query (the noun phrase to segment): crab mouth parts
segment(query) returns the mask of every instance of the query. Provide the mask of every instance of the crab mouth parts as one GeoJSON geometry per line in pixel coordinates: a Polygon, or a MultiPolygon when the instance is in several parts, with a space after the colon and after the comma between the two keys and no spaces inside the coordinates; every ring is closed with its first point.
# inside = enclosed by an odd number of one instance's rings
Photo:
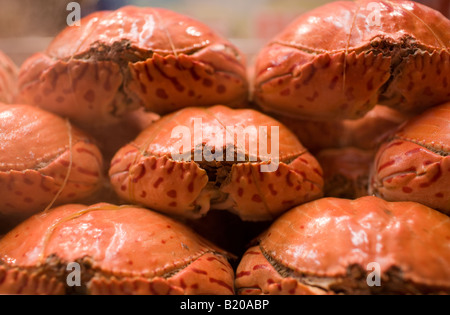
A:
{"type": "Polygon", "coordinates": [[[410,36],[405,36],[397,43],[389,38],[379,37],[375,37],[370,44],[373,49],[369,49],[367,53],[373,52],[376,55],[381,54],[385,57],[391,58],[390,77],[379,90],[379,102],[388,104],[395,96],[389,94],[394,93],[389,91],[394,88],[393,86],[394,80],[400,75],[403,68],[404,63],[410,56],[414,56],[422,52],[430,52],[420,47],[419,46],[414,38],[410,36]]]}
{"type": "Polygon", "coordinates": [[[372,295],[407,294],[419,295],[428,294],[439,294],[443,292],[450,293],[450,288],[421,284],[404,279],[402,270],[398,267],[394,266],[381,275],[381,286],[374,286],[372,287],[368,285],[369,273],[366,269],[357,264],[349,265],[345,275],[333,277],[320,276],[297,272],[283,265],[277,261],[266,251],[260,245],[260,249],[263,255],[282,278],[291,278],[319,293],[324,293],[356,295],[372,295]]]}
{"type": "MultiPolygon", "coordinates": [[[[195,206],[194,213],[198,215],[205,215],[210,209],[217,210],[223,210],[234,211],[236,204],[233,198],[231,198],[230,194],[223,192],[223,188],[230,183],[232,174],[233,165],[246,164],[254,164],[261,165],[264,163],[268,163],[246,155],[244,161],[239,161],[237,158],[237,153],[235,153],[235,162],[221,162],[217,161],[209,162],[204,160],[201,162],[196,162],[199,166],[199,167],[205,171],[208,177],[208,183],[197,200],[197,201],[201,201],[195,206]],[[202,195],[207,195],[209,200],[205,205],[202,201],[202,195]]],[[[284,159],[279,162],[288,165],[307,152],[306,151],[284,159]]],[[[225,155],[223,161],[227,160],[225,155]]]]}

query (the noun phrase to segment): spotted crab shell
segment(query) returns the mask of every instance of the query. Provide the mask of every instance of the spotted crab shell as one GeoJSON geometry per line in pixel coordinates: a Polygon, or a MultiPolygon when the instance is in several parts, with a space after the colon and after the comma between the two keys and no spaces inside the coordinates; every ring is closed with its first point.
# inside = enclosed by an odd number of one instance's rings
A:
{"type": "Polygon", "coordinates": [[[0,51],[0,103],[12,103],[13,100],[17,91],[17,82],[18,70],[16,65],[4,53],[0,51]]]}
{"type": "Polygon", "coordinates": [[[234,293],[233,281],[234,273],[227,259],[227,254],[199,236],[179,222],[148,210],[131,206],[117,206],[103,203],[91,206],[77,205],[67,205],[34,216],[7,234],[0,242],[0,293],[47,294],[77,293],[96,294],[224,294],[229,295],[234,293]],[[81,278],[80,286],[71,288],[66,281],[70,276],[71,269],[66,267],[73,263],[80,264],[81,278]]]}
{"type": "Polygon", "coordinates": [[[188,106],[210,106],[218,103],[237,106],[241,106],[247,102],[248,89],[246,76],[245,59],[235,46],[215,33],[206,25],[185,16],[165,9],[155,8],[140,8],[128,6],[115,11],[103,11],[92,14],[81,20],[81,26],[67,28],[57,36],[44,53],[36,54],[25,62],[20,71],[19,85],[21,94],[20,100],[70,118],[80,124],[105,124],[143,106],[148,110],[160,114],[166,114],[188,106]]]}
{"type": "Polygon", "coordinates": [[[322,197],[323,191],[322,169],[316,160],[287,128],[272,118],[250,109],[234,110],[224,106],[215,106],[207,109],[197,108],[188,108],[164,117],[152,125],[139,135],[136,140],[121,149],[113,159],[109,173],[112,185],[117,193],[126,201],[144,205],[158,211],[182,217],[199,218],[205,215],[210,209],[229,210],[235,213],[245,220],[256,221],[271,220],[296,205],[322,197]],[[269,152],[255,151],[250,150],[250,141],[258,146],[263,140],[258,134],[261,126],[267,130],[267,149],[271,147],[272,135],[279,145],[279,156],[270,156],[269,152]],[[239,140],[237,135],[233,135],[239,127],[251,129],[243,142],[239,140]],[[188,136],[187,148],[180,145],[179,127],[183,127],[188,136]],[[196,160],[196,154],[199,150],[205,152],[219,152],[209,162],[205,155],[196,160]],[[270,163],[278,168],[268,172],[263,172],[262,168],[270,163]],[[181,160],[174,157],[173,152],[189,158],[181,160]],[[278,128],[279,140],[273,132],[272,128],[278,128]],[[231,161],[227,156],[231,151],[232,156],[231,161]],[[240,162],[237,158],[240,154],[243,158],[240,162]],[[196,119],[199,123],[196,130],[196,119]]]}
{"type": "Polygon", "coordinates": [[[90,137],[79,130],[63,119],[40,109],[26,105],[10,105],[0,104],[0,147],[2,153],[0,157],[0,226],[13,224],[37,212],[42,211],[54,201],[58,204],[76,201],[90,196],[98,190],[103,174],[103,162],[101,153],[90,137]]]}
{"type": "Polygon", "coordinates": [[[382,146],[378,152],[372,171],[371,180],[371,193],[390,201],[415,201],[444,212],[450,214],[450,118],[450,102],[429,110],[413,119],[397,132],[393,138],[382,146]]]}
{"type": "Polygon", "coordinates": [[[330,3],[301,16],[265,47],[257,58],[254,98],[261,108],[272,113],[306,119],[323,120],[360,118],[377,104],[387,105],[402,111],[415,113],[450,100],[450,31],[450,21],[437,11],[412,1],[385,1],[360,0],[356,1],[342,1],[330,3]]]}
{"type": "Polygon", "coordinates": [[[320,200],[295,208],[278,219],[259,239],[259,245],[249,249],[242,259],[236,273],[236,289],[239,294],[336,294],[340,293],[353,294],[428,294],[443,293],[450,294],[450,218],[432,209],[417,203],[409,202],[390,203],[375,197],[365,197],[357,200],[350,200],[330,198],[320,200]],[[381,286],[371,285],[369,280],[375,281],[378,273],[381,286]]]}

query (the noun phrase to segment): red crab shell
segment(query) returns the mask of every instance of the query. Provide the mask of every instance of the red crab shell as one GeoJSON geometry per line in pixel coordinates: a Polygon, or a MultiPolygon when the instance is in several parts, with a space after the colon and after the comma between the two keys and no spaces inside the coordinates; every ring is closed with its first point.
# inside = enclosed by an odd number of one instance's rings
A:
{"type": "Polygon", "coordinates": [[[249,249],[242,259],[236,273],[236,289],[238,294],[335,294],[339,293],[352,294],[426,294],[443,293],[450,294],[450,241],[450,218],[432,209],[417,203],[409,202],[390,203],[375,197],[365,197],[357,200],[350,200],[330,198],[320,200],[295,208],[278,219],[259,239],[259,245],[249,249]],[[369,287],[367,280],[374,269],[372,262],[380,265],[381,287],[369,287]]]}
{"type": "Polygon", "coordinates": [[[353,199],[368,196],[369,192],[369,182],[370,170],[375,157],[375,151],[365,150],[352,147],[346,147],[348,148],[322,150],[315,156],[323,169],[325,186],[324,191],[326,197],[348,198],[353,199]]]}
{"type": "Polygon", "coordinates": [[[88,207],[83,205],[67,205],[34,216],[13,230],[0,241],[0,293],[17,294],[53,294],[76,293],[99,294],[234,294],[234,273],[228,262],[226,253],[212,245],[178,222],[148,210],[131,206],[115,206],[103,203],[88,207]],[[72,288],[65,284],[68,277],[67,265],[76,262],[81,266],[81,286],[72,288]]]}
{"type": "Polygon", "coordinates": [[[113,12],[105,11],[94,13],[81,20],[81,26],[67,28],[54,40],[45,53],[35,54],[21,67],[19,84],[22,100],[26,102],[46,109],[85,125],[104,123],[144,105],[149,111],[161,114],[169,113],[188,106],[207,106],[219,103],[240,106],[247,101],[248,90],[244,57],[233,45],[213,32],[210,28],[192,19],[168,10],[156,8],[140,8],[128,6],[113,12]]]}
{"type": "Polygon", "coordinates": [[[113,159],[109,173],[112,184],[119,196],[130,202],[144,205],[155,210],[182,217],[199,218],[205,215],[211,208],[231,210],[245,220],[256,221],[270,220],[296,205],[322,197],[323,183],[321,167],[288,129],[270,117],[253,110],[234,110],[221,105],[210,108],[188,108],[165,117],[149,127],[131,143],[120,150],[113,159]],[[225,127],[255,127],[256,132],[261,127],[267,127],[268,141],[271,141],[271,127],[279,127],[279,149],[279,168],[273,172],[262,172],[261,167],[269,162],[262,152],[254,157],[249,150],[249,139],[254,140],[257,135],[253,134],[245,138],[245,147],[240,147],[237,138],[216,140],[225,133],[225,127]],[[177,161],[172,158],[174,150],[179,150],[180,135],[172,136],[173,131],[180,126],[186,127],[195,139],[188,140],[191,145],[182,152],[194,157],[195,147],[199,145],[204,149],[208,146],[218,152],[228,153],[228,147],[236,148],[233,162],[226,162],[225,155],[222,162],[216,161],[177,161]],[[202,125],[203,141],[197,138],[194,119],[201,119],[202,125]],[[239,152],[245,155],[245,161],[237,162],[236,156],[239,152]]]}
{"type": "Polygon", "coordinates": [[[17,82],[18,70],[16,66],[5,54],[0,51],[0,102],[5,103],[11,103],[16,93],[17,86],[17,82]]]}
{"type": "Polygon", "coordinates": [[[105,161],[111,161],[112,157],[116,154],[119,149],[137,137],[145,129],[160,118],[160,116],[153,113],[146,112],[142,109],[127,113],[121,120],[120,120],[107,126],[99,125],[94,125],[82,128],[95,138],[104,157],[105,161]]]}
{"type": "Polygon", "coordinates": [[[265,110],[282,115],[314,120],[345,119],[353,119],[360,118],[377,104],[388,105],[403,111],[419,112],[427,108],[450,100],[450,21],[437,11],[412,1],[387,1],[360,0],[334,2],[321,7],[301,16],[262,50],[256,62],[255,101],[265,110]]]}
{"type": "Polygon", "coordinates": [[[450,214],[450,103],[436,107],[413,119],[397,132],[392,140],[381,147],[378,153],[372,170],[371,193],[391,201],[416,201],[438,210],[450,214]]]}
{"type": "Polygon", "coordinates": [[[57,204],[71,202],[85,198],[91,195],[98,189],[103,173],[103,167],[102,156],[97,146],[93,144],[90,138],[61,118],[37,108],[25,105],[10,105],[0,104],[0,147],[2,153],[0,159],[0,225],[14,223],[46,208],[55,197],[57,204]]]}
{"type": "Polygon", "coordinates": [[[300,120],[293,118],[277,116],[277,119],[288,127],[311,152],[315,153],[321,150],[353,147],[365,150],[374,150],[394,133],[398,127],[408,119],[411,115],[406,115],[387,107],[378,105],[362,118],[355,120],[312,121],[304,120],[300,120]]]}

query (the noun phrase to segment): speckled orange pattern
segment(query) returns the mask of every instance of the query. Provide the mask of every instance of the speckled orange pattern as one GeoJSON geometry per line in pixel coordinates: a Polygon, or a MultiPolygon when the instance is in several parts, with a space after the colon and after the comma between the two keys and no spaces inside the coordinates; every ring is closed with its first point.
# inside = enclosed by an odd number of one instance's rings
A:
{"type": "Polygon", "coordinates": [[[450,100],[449,86],[450,82],[450,21],[437,11],[412,1],[385,1],[359,0],[357,1],[342,1],[330,3],[301,16],[266,46],[259,55],[255,70],[255,100],[263,109],[276,114],[319,120],[360,118],[377,104],[388,105],[402,111],[417,112],[450,100]],[[379,23],[370,23],[373,13],[380,18],[379,23]],[[374,4],[379,11],[373,11],[374,4]]]}
{"type": "Polygon", "coordinates": [[[85,198],[93,194],[99,187],[103,172],[103,161],[101,153],[90,137],[83,133],[63,119],[40,109],[25,105],[10,105],[0,104],[0,146],[2,154],[0,160],[0,215],[1,225],[9,221],[15,222],[45,209],[59,192],[56,204],[71,202],[85,198]]]}
{"type": "Polygon", "coordinates": [[[204,24],[169,10],[157,8],[140,8],[128,6],[112,12],[108,11],[94,13],[83,19],[80,27],[68,27],[51,43],[46,52],[36,54],[26,61],[20,71],[20,101],[47,109],[58,114],[72,119],[80,124],[108,124],[126,113],[144,106],[147,110],[161,114],[169,113],[185,107],[224,104],[232,106],[241,106],[247,104],[248,86],[246,77],[245,58],[236,47],[216,34],[204,24]]]}
{"type": "Polygon", "coordinates": [[[383,145],[378,152],[372,171],[371,188],[371,193],[391,201],[416,201],[448,214],[450,213],[450,103],[446,103],[430,110],[423,114],[413,119],[396,133],[395,137],[389,142],[383,145]]]}
{"type": "Polygon", "coordinates": [[[234,274],[224,252],[211,244],[180,223],[146,209],[129,206],[115,206],[103,203],[91,206],[75,205],[64,206],[34,216],[13,230],[0,241],[0,293],[64,293],[67,288],[64,275],[42,274],[42,269],[49,268],[49,257],[56,258],[64,270],[67,263],[74,262],[89,263],[87,272],[91,275],[82,285],[89,294],[222,294],[227,295],[234,294],[234,274]]]}
{"type": "MultiPolygon", "coordinates": [[[[318,200],[295,208],[278,219],[259,239],[259,246],[249,249],[243,258],[236,272],[236,288],[240,294],[307,294],[334,293],[333,286],[352,276],[347,269],[353,266],[357,266],[366,271],[369,263],[376,262],[381,266],[382,286],[393,280],[385,277],[389,271],[398,270],[402,281],[410,283],[412,287],[423,288],[431,288],[432,292],[450,292],[450,271],[448,267],[450,263],[450,218],[432,209],[417,203],[409,202],[390,203],[375,197],[365,197],[357,200],[350,200],[330,198],[318,200]],[[287,275],[282,276],[276,269],[281,267],[287,275]],[[274,262],[278,265],[275,269],[274,262]]],[[[366,285],[366,293],[371,291],[366,285]]],[[[364,274],[362,278],[365,284],[364,274]]]]}
{"type": "MultiPolygon", "coordinates": [[[[121,149],[114,158],[109,172],[112,184],[119,196],[128,201],[144,205],[156,210],[175,215],[193,218],[199,218],[211,209],[229,209],[245,220],[270,220],[296,205],[322,197],[323,181],[321,167],[288,129],[273,119],[254,110],[233,110],[223,106],[216,106],[208,109],[194,108],[186,109],[165,117],[149,127],[133,142],[121,149]],[[261,126],[267,126],[270,133],[270,126],[279,126],[280,142],[280,164],[277,172],[261,173],[262,155],[257,156],[257,162],[250,162],[247,156],[246,162],[233,162],[229,164],[225,179],[221,180],[216,187],[211,187],[204,163],[173,161],[172,152],[179,138],[172,138],[172,132],[176,126],[185,126],[191,129],[191,135],[195,134],[193,121],[196,117],[203,120],[203,144],[215,143],[214,132],[222,132],[226,126],[255,126],[256,130],[261,126]],[[225,195],[227,199],[218,204],[215,199],[218,194],[225,195]]],[[[237,139],[232,143],[222,142],[224,148],[231,146],[237,148],[236,153],[241,151],[248,156],[248,137],[244,148],[238,148],[237,139]]],[[[227,163],[215,163],[216,168],[224,167],[227,163]]],[[[190,147],[187,152],[194,154],[194,149],[190,147]]]]}

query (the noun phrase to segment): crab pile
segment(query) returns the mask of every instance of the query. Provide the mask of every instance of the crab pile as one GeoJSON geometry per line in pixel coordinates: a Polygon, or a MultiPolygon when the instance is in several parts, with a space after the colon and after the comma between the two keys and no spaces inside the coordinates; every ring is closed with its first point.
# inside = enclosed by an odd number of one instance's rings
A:
{"type": "Polygon", "coordinates": [[[55,38],[46,51],[31,56],[19,69],[4,55],[0,53],[0,236],[0,282],[0,294],[183,294],[187,295],[412,294],[450,294],[450,21],[435,10],[410,1],[357,0],[331,3],[302,15],[263,48],[256,60],[253,78],[248,78],[247,60],[237,47],[202,23],[166,9],[129,7],[92,14],[81,20],[81,26],[68,27],[55,38]]]}

